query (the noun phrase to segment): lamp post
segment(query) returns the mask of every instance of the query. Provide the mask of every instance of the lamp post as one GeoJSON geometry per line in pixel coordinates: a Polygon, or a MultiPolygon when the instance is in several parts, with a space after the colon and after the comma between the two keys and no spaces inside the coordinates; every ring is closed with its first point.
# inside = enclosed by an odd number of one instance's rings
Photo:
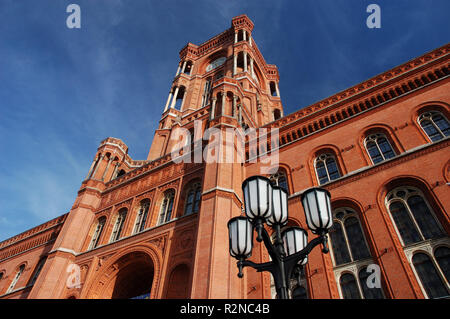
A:
{"type": "Polygon", "coordinates": [[[287,224],[288,216],[288,208],[287,204],[288,196],[285,190],[277,186],[273,186],[268,178],[261,176],[253,176],[246,179],[242,185],[246,218],[242,216],[232,218],[228,223],[230,255],[237,259],[238,277],[242,278],[242,271],[244,267],[252,267],[259,272],[268,271],[273,275],[278,296],[281,299],[289,299],[288,293],[289,281],[293,274],[299,272],[300,268],[307,263],[308,255],[316,245],[322,244],[322,253],[328,253],[327,242],[327,234],[332,224],[332,219],[330,199],[330,194],[327,190],[317,187],[308,189],[302,193],[301,200],[305,213],[308,228],[318,236],[308,243],[306,230],[299,227],[290,227],[281,232],[281,227],[287,224]],[[257,234],[256,241],[263,242],[272,260],[264,263],[257,263],[247,260],[251,255],[253,244],[253,229],[257,234]],[[264,226],[264,222],[273,229],[275,235],[273,243],[264,226]]]}

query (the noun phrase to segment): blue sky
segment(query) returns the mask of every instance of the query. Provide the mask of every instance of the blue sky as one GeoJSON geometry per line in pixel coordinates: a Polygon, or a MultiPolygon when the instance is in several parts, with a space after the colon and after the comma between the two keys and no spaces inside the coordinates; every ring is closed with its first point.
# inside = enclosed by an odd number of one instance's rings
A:
{"type": "Polygon", "coordinates": [[[296,111],[449,42],[450,21],[448,17],[450,0],[389,0],[301,0],[283,1],[249,0],[193,1],[115,0],[0,0],[0,241],[15,235],[69,211],[82,181],[87,173],[100,141],[109,136],[120,138],[128,145],[131,157],[137,160],[146,159],[153,135],[164,106],[179,60],[178,51],[188,42],[199,44],[230,27],[232,17],[246,13],[255,24],[253,36],[267,62],[278,66],[281,78],[280,89],[285,115],[296,111]],[[81,29],[67,29],[66,24],[66,8],[71,2],[81,6],[81,29]],[[366,7],[373,2],[381,7],[381,29],[369,29],[366,25],[366,7]]]}

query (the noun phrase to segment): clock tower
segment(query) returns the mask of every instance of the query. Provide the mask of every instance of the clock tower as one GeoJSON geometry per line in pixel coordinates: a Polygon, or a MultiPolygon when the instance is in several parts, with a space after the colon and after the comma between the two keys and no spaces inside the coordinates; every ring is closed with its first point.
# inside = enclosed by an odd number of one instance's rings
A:
{"type": "MultiPolygon", "coordinates": [[[[228,234],[227,223],[229,219],[242,213],[242,197],[241,183],[245,176],[243,161],[233,159],[243,158],[244,153],[233,145],[229,146],[229,129],[242,132],[248,129],[257,129],[283,116],[283,111],[278,87],[279,75],[277,67],[266,63],[252,35],[253,23],[245,14],[232,19],[230,28],[198,46],[189,42],[180,52],[180,60],[165,104],[162,108],[162,115],[149,152],[147,160],[156,161],[173,158],[172,154],[183,146],[189,146],[183,155],[184,159],[193,154],[194,164],[183,164],[187,167],[197,166],[203,169],[201,209],[198,218],[197,238],[193,266],[191,298],[244,298],[247,292],[246,281],[240,281],[235,272],[235,262],[229,256],[228,249],[224,249],[224,243],[228,243],[228,234]],[[218,160],[217,154],[232,154],[232,160],[218,160]],[[207,145],[210,150],[211,143],[218,147],[212,152],[205,151],[207,145]],[[211,131],[215,132],[214,143],[211,139],[211,131]],[[195,151],[190,152],[192,145],[195,151]]],[[[249,282],[257,282],[259,277],[255,274],[248,273],[249,282]]]]}
{"type": "Polygon", "coordinates": [[[169,154],[178,144],[177,128],[183,128],[189,131],[194,139],[202,139],[204,131],[208,128],[226,122],[228,126],[247,128],[258,128],[283,116],[283,110],[278,86],[279,76],[277,67],[271,64],[267,64],[252,36],[253,22],[245,15],[240,15],[232,19],[231,27],[227,30],[199,45],[188,43],[180,52],[180,61],[172,83],[167,100],[163,108],[163,112],[150,149],[147,160],[154,160],[169,154]]]}

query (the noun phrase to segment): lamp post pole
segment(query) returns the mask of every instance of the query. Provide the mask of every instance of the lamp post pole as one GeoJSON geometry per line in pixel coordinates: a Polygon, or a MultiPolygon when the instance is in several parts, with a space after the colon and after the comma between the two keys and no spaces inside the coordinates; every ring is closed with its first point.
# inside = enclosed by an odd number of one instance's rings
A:
{"type": "Polygon", "coordinates": [[[330,198],[329,192],[321,188],[312,188],[305,191],[302,195],[302,204],[304,208],[308,227],[312,232],[319,236],[307,243],[307,231],[299,227],[290,227],[281,232],[281,227],[287,223],[288,216],[287,205],[287,194],[283,189],[271,185],[270,179],[260,176],[254,176],[245,180],[243,184],[245,211],[246,217],[241,216],[233,218],[228,222],[230,246],[230,254],[237,259],[238,277],[243,278],[243,267],[252,267],[258,272],[267,271],[271,273],[274,279],[277,293],[279,299],[289,299],[289,281],[296,270],[307,262],[308,255],[315,246],[322,245],[322,253],[328,253],[327,242],[327,236],[328,230],[332,225],[330,198]],[[255,263],[246,259],[251,256],[253,229],[257,232],[257,242],[263,242],[272,260],[264,263],[255,263]],[[264,226],[266,222],[273,230],[275,235],[273,243],[264,226]]]}

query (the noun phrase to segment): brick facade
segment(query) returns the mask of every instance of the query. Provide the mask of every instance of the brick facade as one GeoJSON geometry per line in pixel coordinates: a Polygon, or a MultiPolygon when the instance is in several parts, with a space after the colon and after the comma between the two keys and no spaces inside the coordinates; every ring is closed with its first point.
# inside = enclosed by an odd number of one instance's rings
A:
{"type": "MultiPolygon", "coordinates": [[[[419,252],[428,254],[439,270],[439,259],[432,256],[438,247],[450,247],[449,198],[450,167],[448,134],[433,142],[418,120],[425,112],[438,112],[448,121],[450,117],[449,44],[444,46],[294,113],[284,116],[278,85],[279,77],[277,67],[266,63],[251,35],[254,25],[246,15],[233,18],[229,29],[200,45],[188,43],[180,52],[180,64],[146,160],[133,160],[128,154],[128,147],[118,138],[107,138],[101,142],[71,210],[64,215],[0,243],[0,298],[127,298],[148,294],[153,298],[272,298],[271,279],[267,274],[245,268],[243,280],[237,277],[236,261],[229,256],[227,221],[242,213],[242,180],[253,175],[260,175],[265,164],[258,160],[268,151],[278,150],[280,163],[268,168],[283,174],[289,193],[289,224],[307,228],[299,197],[303,190],[319,184],[317,159],[322,155],[334,158],[339,176],[320,185],[331,192],[333,209],[348,208],[357,219],[370,254],[366,259],[337,264],[333,250],[337,248],[332,240],[329,255],[315,249],[308,258],[303,285],[309,298],[344,298],[341,282],[342,274],[352,274],[357,279],[360,268],[372,263],[380,266],[383,298],[430,298],[411,259],[419,252]],[[237,127],[279,129],[279,140],[254,148],[250,136],[245,144],[245,162],[220,163],[207,161],[198,163],[177,162],[170,152],[185,144],[204,152],[207,141],[201,139],[207,128],[215,128],[223,138],[227,129],[237,127]],[[407,245],[403,241],[389,209],[387,195],[398,187],[408,187],[422,197],[440,226],[444,235],[407,245]],[[385,136],[395,155],[374,164],[368,151],[367,136],[385,136]],[[175,136],[178,127],[194,132],[193,144],[182,142],[175,136]],[[10,288],[22,264],[25,265],[14,287],[10,288]]],[[[268,261],[268,253],[255,241],[251,261],[268,261]]],[[[449,293],[448,269],[440,269],[441,280],[449,293]]],[[[234,152],[233,147],[221,143],[222,150],[234,152]]],[[[193,155],[184,149],[183,156],[193,155]]]]}

